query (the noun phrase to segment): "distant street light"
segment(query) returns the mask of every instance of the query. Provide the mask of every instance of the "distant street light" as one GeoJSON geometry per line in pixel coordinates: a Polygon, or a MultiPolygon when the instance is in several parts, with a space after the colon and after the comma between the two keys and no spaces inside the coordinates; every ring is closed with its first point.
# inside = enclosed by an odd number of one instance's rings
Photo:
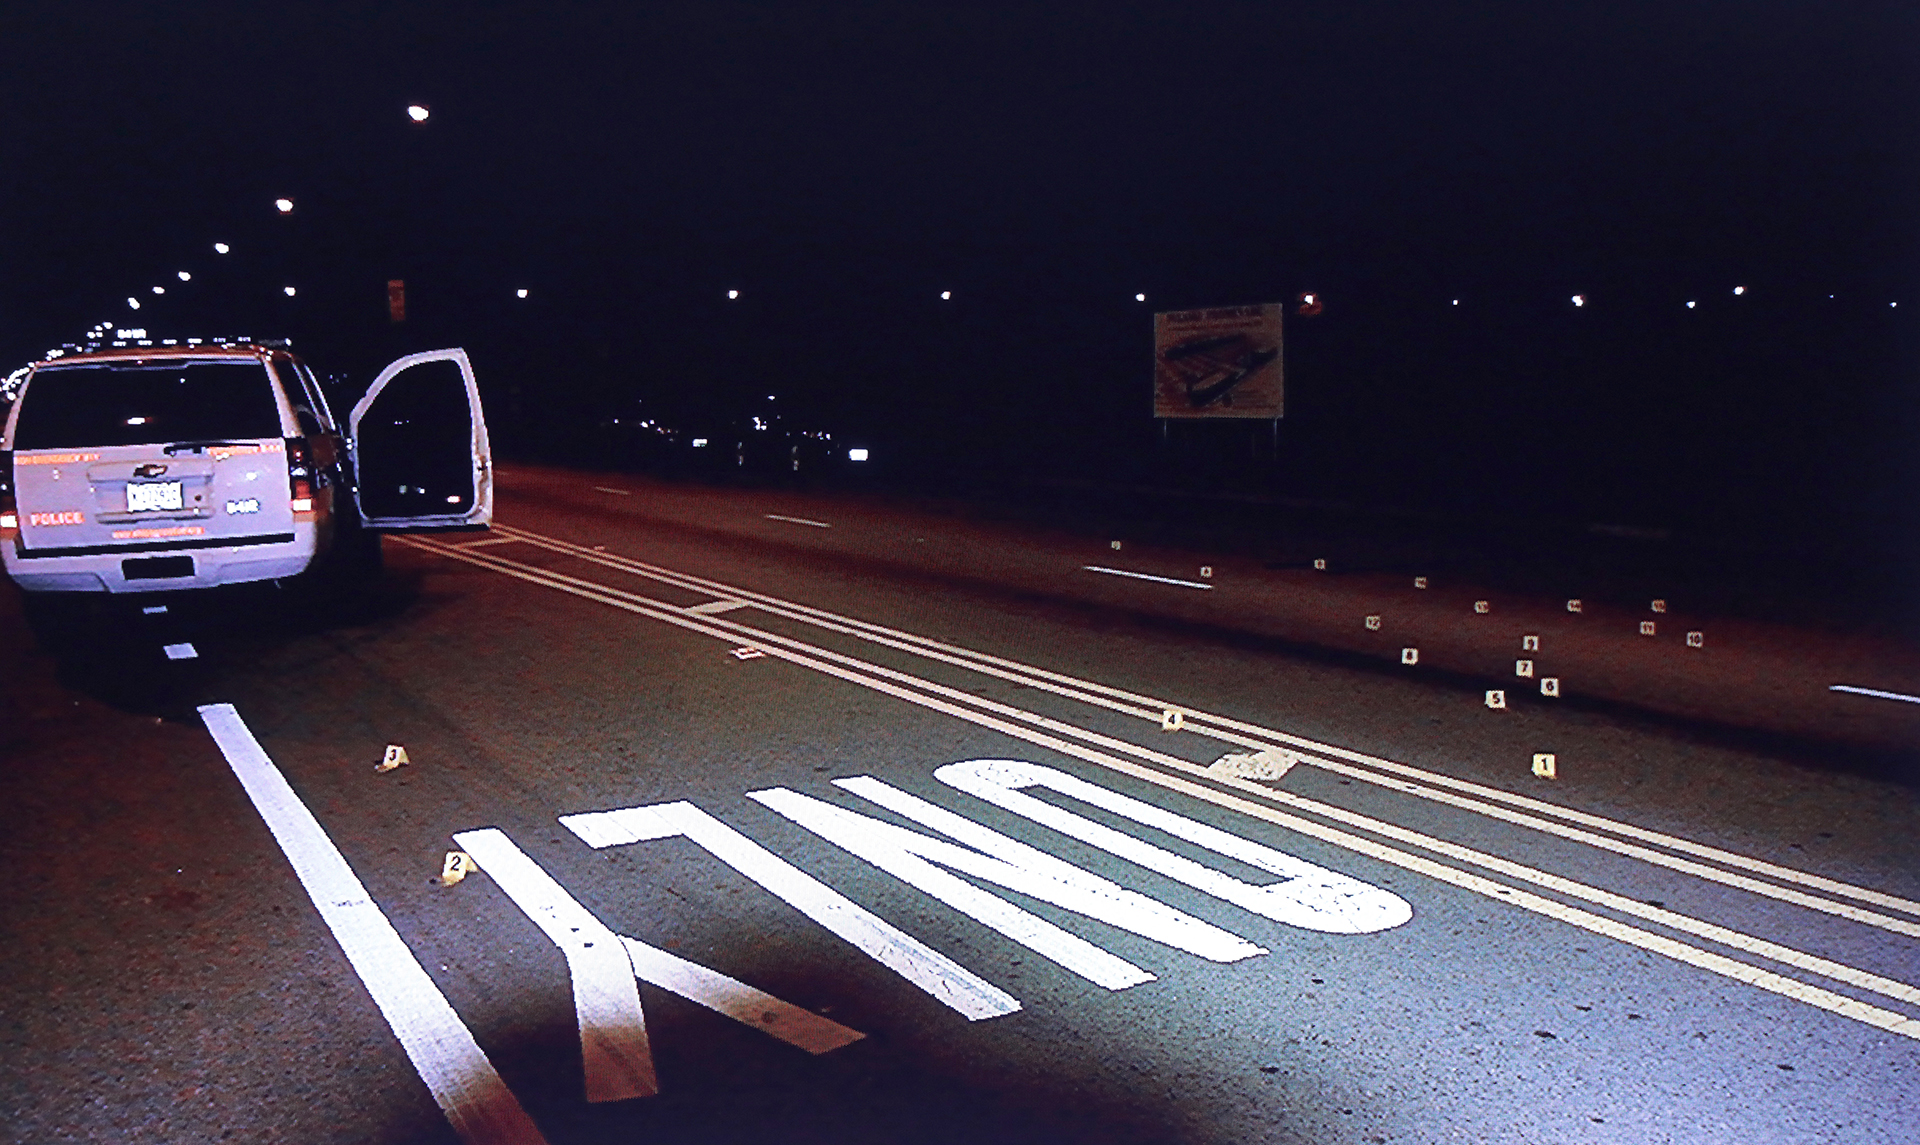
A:
{"type": "Polygon", "coordinates": [[[425,105],[413,104],[407,107],[407,114],[414,123],[423,123],[430,117],[430,111],[425,105]]]}
{"type": "Polygon", "coordinates": [[[1451,300],[1451,305],[1458,307],[1459,303],[1459,299],[1456,298],[1451,300]]]}
{"type": "Polygon", "coordinates": [[[191,280],[191,272],[181,271],[176,273],[178,278],[181,282],[187,282],[191,280]]]}
{"type": "Polygon", "coordinates": [[[1694,309],[1696,306],[1696,302],[1693,300],[1688,300],[1685,304],[1688,309],[1694,309]]]}
{"type": "Polygon", "coordinates": [[[1146,301],[1146,295],[1143,293],[1136,293],[1135,298],[1136,302],[1142,302],[1146,301]]]}
{"type": "Polygon", "coordinates": [[[951,300],[951,291],[942,291],[940,295],[942,300],[951,300]]]}
{"type": "Polygon", "coordinates": [[[516,290],[516,297],[520,299],[525,299],[529,297],[529,290],[525,288],[520,288],[516,290]]]}
{"type": "Polygon", "coordinates": [[[151,288],[153,294],[160,295],[165,295],[165,287],[155,286],[151,288]]]}
{"type": "Polygon", "coordinates": [[[224,255],[229,253],[231,248],[227,243],[221,242],[214,242],[213,247],[217,254],[224,255]]]}
{"type": "Polygon", "coordinates": [[[1580,294],[1576,294],[1571,297],[1571,301],[1575,307],[1583,307],[1586,301],[1585,296],[1580,294]]]}
{"type": "Polygon", "coordinates": [[[290,285],[283,287],[284,294],[288,297],[294,297],[296,294],[296,287],[290,285]]]}
{"type": "Polygon", "coordinates": [[[287,198],[278,198],[274,201],[274,205],[277,211],[282,214],[289,214],[293,209],[294,205],[292,200],[287,198]]]}
{"type": "Polygon", "coordinates": [[[130,296],[126,299],[129,309],[137,310],[141,308],[141,304],[137,298],[130,296]]]}
{"type": "Polygon", "coordinates": [[[728,299],[733,300],[737,299],[739,296],[739,291],[736,289],[729,289],[727,292],[728,299]]]}
{"type": "Polygon", "coordinates": [[[1743,295],[1747,289],[1743,286],[1736,286],[1732,291],[1734,295],[1739,296],[1743,295]]]}

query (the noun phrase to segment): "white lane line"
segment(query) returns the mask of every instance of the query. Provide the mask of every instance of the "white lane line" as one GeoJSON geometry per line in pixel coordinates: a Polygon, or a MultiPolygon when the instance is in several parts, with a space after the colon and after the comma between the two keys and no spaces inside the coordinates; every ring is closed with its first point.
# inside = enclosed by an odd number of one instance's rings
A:
{"type": "Polygon", "coordinates": [[[309,810],[303,805],[230,704],[212,704],[197,709],[206,727],[420,1076],[462,1140],[473,1145],[544,1145],[544,1138],[442,994],[375,903],[309,810]]]}
{"type": "MultiPolygon", "coordinates": [[[[748,598],[761,610],[988,675],[1017,682],[1081,702],[1153,721],[1179,705],[890,628],[624,558],[602,559],[585,548],[506,526],[534,545],[679,587],[748,598]]],[[[1193,715],[1188,730],[1240,746],[1266,748],[1277,742],[1392,772],[1611,832],[1781,880],[1919,915],[1920,902],[1876,891],[1528,797],[1248,723],[1182,708],[1193,715]]],[[[1527,817],[1515,817],[1487,805],[1464,799],[1454,805],[1677,869],[1667,856],[1631,849],[1527,817]]],[[[1320,759],[1304,758],[1301,762],[1430,799],[1437,796],[1357,768],[1347,769],[1320,759]]],[[[1857,920],[1895,930],[1878,915],[1857,920]]],[[[1770,889],[1755,891],[1777,898],[1770,889]]]]}
{"type": "Polygon", "coordinates": [[[458,547],[467,548],[477,548],[512,543],[524,543],[519,537],[500,536],[498,537],[490,537],[476,541],[461,543],[458,547]]]}
{"type": "Polygon", "coordinates": [[[812,527],[823,528],[832,528],[830,523],[776,514],[764,514],[765,519],[778,521],[812,527]]]}
{"type": "Polygon", "coordinates": [[[686,611],[697,614],[706,615],[716,615],[744,608],[753,607],[752,602],[738,599],[722,599],[691,606],[686,611]]]}
{"type": "Polygon", "coordinates": [[[1898,693],[1847,685],[1832,685],[1829,691],[1855,694],[1920,704],[1920,697],[1898,693]]]}
{"type": "Polygon", "coordinates": [[[1082,566],[1083,570],[1093,572],[1204,590],[1212,590],[1215,586],[1208,583],[1161,576],[1099,566],[1082,566]]]}
{"type": "MultiPolygon", "coordinates": [[[[912,680],[916,678],[766,633],[759,633],[775,657],[1008,734],[1377,858],[1478,893],[1904,1036],[1920,1039],[1920,1022],[1591,912],[1510,887],[1308,820],[1304,820],[1099,751],[835,665],[832,659],[860,665],[876,675],[912,680]],[[809,649],[806,656],[775,644],[809,649]]],[[[1215,781],[1519,878],[1638,917],[1897,998],[1920,999],[1913,986],[1537,870],[1319,802],[1264,788],[1253,781],[1215,776],[1215,781]]],[[[615,607],[726,640],[754,630],[722,620],[698,622],[634,602],[646,599],[606,586],[487,557],[466,556],[411,537],[407,543],[615,607]]],[[[1013,717],[1149,759],[1164,767],[1206,777],[1207,768],[924,681],[918,687],[986,708],[1014,713],[1013,717]]]]}
{"type": "Polygon", "coordinates": [[[682,802],[564,816],[558,821],[594,848],[683,836],[970,1021],[1002,1016],[1022,1008],[1018,1000],[818,881],[691,803],[682,802]]]}
{"type": "Polygon", "coordinates": [[[183,643],[163,645],[163,652],[168,660],[181,660],[197,658],[197,651],[192,643],[183,643]]]}
{"type": "Polygon", "coordinates": [[[656,1095],[658,1085],[633,967],[619,938],[569,895],[501,831],[489,828],[459,833],[453,839],[564,954],[571,980],[583,1060],[587,1101],[595,1103],[656,1095]]]}
{"type": "Polygon", "coordinates": [[[631,496],[631,491],[608,487],[594,486],[593,490],[612,495],[631,496]]]}
{"type": "Polygon", "coordinates": [[[864,1038],[866,1035],[707,968],[626,936],[621,936],[636,976],[724,1016],[759,1030],[817,1056],[864,1038]]]}

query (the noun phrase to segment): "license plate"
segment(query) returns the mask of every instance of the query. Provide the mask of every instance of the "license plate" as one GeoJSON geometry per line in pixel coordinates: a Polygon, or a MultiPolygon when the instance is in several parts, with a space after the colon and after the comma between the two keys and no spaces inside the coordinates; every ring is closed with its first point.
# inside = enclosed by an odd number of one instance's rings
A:
{"type": "Polygon", "coordinates": [[[127,509],[131,512],[173,510],[181,510],[183,505],[182,482],[128,484],[127,489],[127,509]]]}

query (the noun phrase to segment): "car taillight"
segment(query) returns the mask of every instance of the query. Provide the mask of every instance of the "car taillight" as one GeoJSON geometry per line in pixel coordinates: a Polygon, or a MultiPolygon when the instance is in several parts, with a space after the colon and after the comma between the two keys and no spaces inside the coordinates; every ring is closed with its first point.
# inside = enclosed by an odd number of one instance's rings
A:
{"type": "Polygon", "coordinates": [[[306,440],[300,437],[289,437],[285,442],[290,494],[290,507],[295,514],[310,514],[313,510],[313,482],[312,455],[306,440]]]}
{"type": "Polygon", "coordinates": [[[18,534],[18,517],[17,504],[14,488],[13,456],[11,451],[0,451],[0,541],[13,540],[18,534]]]}

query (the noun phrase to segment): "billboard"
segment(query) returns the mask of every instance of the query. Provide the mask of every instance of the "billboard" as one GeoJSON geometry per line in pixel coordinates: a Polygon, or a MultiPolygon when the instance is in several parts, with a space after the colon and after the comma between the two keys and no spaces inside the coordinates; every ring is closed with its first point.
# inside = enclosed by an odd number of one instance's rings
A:
{"type": "Polygon", "coordinates": [[[1275,419],[1283,416],[1282,305],[1277,303],[1157,313],[1155,319],[1154,417],[1159,418],[1238,418],[1275,419]]]}

